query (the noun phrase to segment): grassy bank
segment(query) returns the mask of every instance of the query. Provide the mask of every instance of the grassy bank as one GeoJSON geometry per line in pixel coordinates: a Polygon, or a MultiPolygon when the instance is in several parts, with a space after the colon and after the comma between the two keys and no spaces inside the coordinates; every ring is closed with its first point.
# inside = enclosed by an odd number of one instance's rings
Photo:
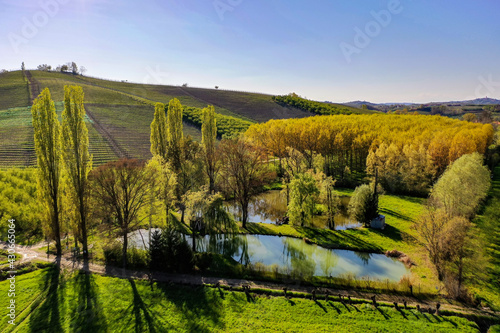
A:
{"type": "Polygon", "coordinates": [[[483,302],[485,306],[490,306],[496,310],[500,310],[500,166],[494,170],[492,186],[490,190],[489,195],[484,208],[480,215],[474,220],[479,229],[482,240],[482,246],[485,250],[486,269],[482,279],[475,279],[474,283],[469,285],[469,289],[475,293],[483,302]]]}
{"type": "MultiPolygon", "coordinates": [[[[411,282],[427,292],[435,292],[440,290],[441,283],[437,279],[425,253],[415,239],[417,233],[412,227],[417,220],[422,211],[425,199],[405,196],[383,195],[380,199],[379,211],[385,215],[387,225],[384,231],[366,228],[336,231],[332,230],[311,228],[288,225],[277,226],[273,224],[253,223],[248,223],[246,229],[240,228],[241,233],[288,236],[307,239],[312,242],[327,248],[346,249],[361,251],[382,253],[386,251],[395,249],[407,254],[416,265],[412,267],[411,282]]],[[[350,195],[352,190],[342,189],[342,195],[350,195]]]]}
{"type": "MultiPolygon", "coordinates": [[[[444,332],[448,331],[477,332],[477,325],[463,318],[422,314],[413,309],[398,310],[388,306],[380,306],[376,309],[367,303],[344,304],[336,301],[330,301],[266,296],[204,287],[188,287],[158,283],[151,286],[146,282],[82,274],[67,274],[54,267],[19,276],[16,282],[16,327],[7,323],[7,307],[0,307],[0,331],[11,332],[15,329],[19,332],[157,332],[202,332],[223,331],[228,332],[251,331],[301,331],[310,332],[334,330],[340,332],[365,331],[393,331],[396,326],[400,332],[444,332]]],[[[5,281],[0,283],[0,293],[5,294],[9,284],[5,281]]]]}

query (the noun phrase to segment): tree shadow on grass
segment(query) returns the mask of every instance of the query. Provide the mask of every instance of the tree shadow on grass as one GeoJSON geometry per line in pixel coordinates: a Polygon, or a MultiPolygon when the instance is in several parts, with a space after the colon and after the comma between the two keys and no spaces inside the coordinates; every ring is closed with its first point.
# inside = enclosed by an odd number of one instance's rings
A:
{"type": "Polygon", "coordinates": [[[145,304],[137,289],[134,279],[129,279],[133,294],[133,303],[132,305],[135,318],[135,332],[146,332],[145,327],[147,324],[148,332],[161,332],[162,330],[156,321],[148,308],[145,304]],[[145,323],[143,320],[144,317],[145,323]]]}
{"type": "Polygon", "coordinates": [[[31,306],[31,315],[29,318],[29,332],[52,332],[59,333],[64,331],[61,325],[60,303],[64,303],[60,301],[61,295],[60,296],[61,290],[59,287],[60,283],[60,257],[57,257],[54,266],[48,269],[43,279],[44,284],[42,293],[39,297],[31,306]]]}
{"type": "Polygon", "coordinates": [[[240,228],[243,230],[249,231],[247,232],[251,234],[269,235],[273,235],[276,233],[272,229],[268,227],[263,223],[256,223],[248,222],[246,225],[246,229],[240,228]]]}
{"type": "MultiPolygon", "coordinates": [[[[184,317],[186,331],[193,332],[211,332],[215,328],[224,329],[224,325],[221,320],[223,301],[216,291],[211,288],[192,288],[175,284],[169,285],[162,283],[157,283],[157,288],[163,295],[163,297],[174,304],[175,306],[184,317]]],[[[239,295],[234,296],[238,297],[239,295]]]]}
{"type": "Polygon", "coordinates": [[[351,312],[351,310],[347,305],[345,302],[341,302],[341,304],[345,307],[348,312],[351,312]]]}
{"type": "Polygon", "coordinates": [[[342,313],[340,309],[337,307],[336,306],[334,302],[330,301],[328,303],[329,307],[330,306],[334,309],[335,309],[338,314],[341,314],[342,313]]]}
{"type": "Polygon", "coordinates": [[[317,306],[318,306],[326,313],[328,312],[327,309],[318,301],[316,300],[314,301],[317,306]]]}
{"type": "Polygon", "coordinates": [[[414,220],[407,216],[390,209],[384,208],[380,208],[379,211],[382,214],[386,215],[390,215],[396,218],[406,221],[412,222],[414,220]]]}
{"type": "Polygon", "coordinates": [[[253,295],[250,293],[246,293],[247,302],[255,303],[255,299],[253,295]]]}
{"type": "Polygon", "coordinates": [[[371,229],[371,232],[380,235],[380,236],[389,238],[392,240],[397,241],[401,241],[403,240],[403,236],[406,238],[414,238],[408,234],[404,233],[403,233],[397,228],[387,223],[384,229],[384,230],[375,229],[371,229]]]}
{"type": "Polygon", "coordinates": [[[367,242],[356,236],[356,234],[360,230],[337,231],[313,228],[305,227],[296,227],[296,229],[308,238],[313,240],[320,245],[328,247],[338,248],[340,249],[345,248],[374,251],[381,251],[381,246],[367,242]]]}
{"type": "Polygon", "coordinates": [[[381,308],[380,310],[380,307],[376,306],[378,307],[375,307],[375,308],[379,313],[383,315],[383,317],[387,320],[389,320],[390,316],[383,312],[381,308]]]}
{"type": "Polygon", "coordinates": [[[443,321],[447,322],[451,324],[456,328],[459,326],[454,322],[450,320],[443,316],[442,318],[441,316],[442,320],[443,321]]]}
{"type": "Polygon", "coordinates": [[[429,322],[432,323],[432,322],[429,318],[425,313],[422,313],[423,317],[429,322]]]}
{"type": "Polygon", "coordinates": [[[99,300],[99,292],[97,284],[95,280],[95,276],[88,272],[88,267],[89,265],[88,260],[85,260],[83,270],[78,273],[74,280],[74,287],[76,294],[76,299],[73,305],[74,306],[72,316],[73,319],[70,325],[71,332],[103,332],[107,331],[107,324],[103,309],[99,300]]]}
{"type": "Polygon", "coordinates": [[[408,318],[406,314],[404,312],[400,307],[397,307],[396,310],[401,314],[404,319],[408,320],[408,318]]]}
{"type": "Polygon", "coordinates": [[[225,299],[225,297],[224,293],[220,287],[221,286],[217,287],[218,292],[220,297],[222,298],[220,299],[225,299]]]}
{"type": "Polygon", "coordinates": [[[426,198],[422,197],[412,196],[399,195],[395,195],[393,196],[398,198],[412,203],[421,204],[424,202],[425,202],[426,198]]]}

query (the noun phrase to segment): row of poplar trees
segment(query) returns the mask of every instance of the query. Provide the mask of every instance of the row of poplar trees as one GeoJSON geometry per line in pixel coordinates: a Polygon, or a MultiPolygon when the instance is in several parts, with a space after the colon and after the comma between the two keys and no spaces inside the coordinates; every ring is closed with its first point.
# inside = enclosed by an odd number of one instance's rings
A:
{"type": "MultiPolygon", "coordinates": [[[[175,174],[176,181],[164,181],[161,187],[162,191],[168,191],[177,180],[175,195],[181,203],[180,197],[185,194],[181,187],[185,190],[192,188],[188,185],[184,186],[178,183],[192,182],[192,172],[187,171],[190,159],[193,159],[186,146],[189,145],[190,140],[184,140],[183,133],[182,113],[183,107],[178,99],[174,98],[169,103],[167,107],[162,103],[155,103],[155,109],[154,118],[151,124],[151,152],[153,156],[153,161],[157,161],[162,171],[160,174],[164,174],[164,178],[172,178],[167,175],[175,174]]],[[[208,106],[202,110],[202,156],[205,175],[208,177],[209,193],[215,192],[215,179],[218,169],[216,153],[217,129],[215,121],[215,111],[213,106],[208,106]]],[[[159,196],[165,200],[165,206],[167,210],[167,219],[169,214],[168,209],[173,198],[165,193],[160,193],[159,196]]],[[[182,212],[181,220],[184,220],[184,207],[180,207],[182,212]]]]}
{"type": "Polygon", "coordinates": [[[57,256],[62,253],[61,242],[61,217],[64,206],[75,208],[66,210],[74,222],[74,232],[82,244],[84,258],[88,257],[87,235],[88,213],[89,209],[87,192],[89,192],[88,175],[92,168],[92,159],[88,151],[89,144],[88,131],[84,121],[85,114],[83,89],[78,86],[64,86],[64,109],[62,113],[62,122],[60,122],[49,89],[45,88],[33,103],[32,112],[35,148],[37,159],[37,193],[44,204],[47,233],[55,240],[57,256]]]}

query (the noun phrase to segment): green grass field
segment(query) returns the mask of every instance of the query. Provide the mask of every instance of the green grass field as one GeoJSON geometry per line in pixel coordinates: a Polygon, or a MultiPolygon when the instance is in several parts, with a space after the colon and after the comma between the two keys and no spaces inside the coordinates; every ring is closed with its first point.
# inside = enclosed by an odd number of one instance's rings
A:
{"type": "Polygon", "coordinates": [[[485,300],[487,305],[497,310],[500,310],[500,166],[495,169],[491,190],[484,209],[481,215],[478,215],[474,221],[480,229],[481,236],[484,242],[483,246],[486,248],[486,277],[476,280],[476,283],[468,287],[474,291],[477,295],[485,300]]]}
{"type": "Polygon", "coordinates": [[[0,73],[0,110],[5,109],[29,105],[29,90],[26,79],[23,75],[21,71],[13,71],[15,72],[0,73]]]}
{"type": "MultiPolygon", "coordinates": [[[[413,309],[399,311],[390,306],[380,306],[376,310],[372,305],[361,302],[350,305],[339,302],[298,298],[287,299],[281,296],[247,295],[242,292],[222,290],[206,287],[189,287],[156,283],[151,287],[147,281],[128,280],[83,273],[69,274],[52,267],[18,276],[16,280],[16,326],[8,324],[7,307],[2,305],[0,309],[0,331],[5,332],[193,332],[316,332],[324,331],[347,332],[380,332],[384,331],[425,332],[478,332],[478,325],[463,318],[422,314],[413,309]]],[[[4,281],[0,283],[0,294],[6,295],[9,283],[4,281]]]]}

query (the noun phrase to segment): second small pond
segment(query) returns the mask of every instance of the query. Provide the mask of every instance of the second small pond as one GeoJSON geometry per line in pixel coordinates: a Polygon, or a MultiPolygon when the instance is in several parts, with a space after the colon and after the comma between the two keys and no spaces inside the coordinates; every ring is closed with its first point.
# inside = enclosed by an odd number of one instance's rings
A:
{"type": "MultiPolygon", "coordinates": [[[[249,222],[260,223],[276,223],[276,220],[284,217],[287,212],[287,208],[286,195],[278,190],[273,190],[254,196],[249,203],[248,220],[249,222]]],[[[347,211],[350,198],[351,197],[343,196],[340,199],[340,205],[334,218],[335,226],[335,230],[344,230],[346,229],[359,227],[362,225],[356,221],[352,221],[348,215],[347,211]]],[[[242,214],[239,205],[233,201],[226,203],[226,207],[229,212],[233,214],[236,220],[241,221],[242,214]]],[[[313,217],[312,223],[315,228],[327,228],[327,220],[326,216],[317,215],[313,217]]]]}

